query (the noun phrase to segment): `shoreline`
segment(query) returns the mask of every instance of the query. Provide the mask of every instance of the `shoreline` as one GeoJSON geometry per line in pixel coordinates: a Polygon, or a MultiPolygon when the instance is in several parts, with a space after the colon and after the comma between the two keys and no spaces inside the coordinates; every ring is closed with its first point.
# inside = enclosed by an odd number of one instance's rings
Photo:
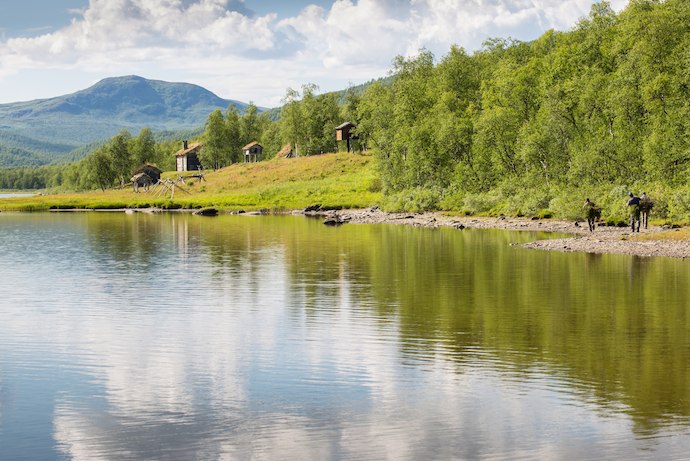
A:
{"type": "Polygon", "coordinates": [[[338,215],[344,222],[356,224],[401,224],[422,227],[451,227],[459,230],[468,229],[490,229],[571,234],[570,237],[540,240],[521,245],[524,248],[550,251],[632,255],[642,257],[668,257],[682,259],[690,258],[690,240],[685,239],[681,240],[657,239],[643,240],[640,236],[659,234],[669,230],[658,226],[651,226],[647,229],[640,229],[639,233],[632,233],[629,227],[616,227],[598,226],[593,232],[589,232],[586,222],[577,222],[560,220],[502,217],[494,218],[490,217],[450,216],[438,212],[416,213],[386,213],[374,208],[364,210],[342,210],[335,212],[321,212],[322,217],[338,215]]]}
{"type": "MultiPolygon", "coordinates": [[[[288,211],[279,214],[303,215],[309,217],[322,218],[330,224],[394,224],[428,228],[447,227],[458,229],[488,229],[569,234],[569,237],[538,240],[521,245],[523,248],[550,251],[632,255],[642,257],[667,257],[679,259],[690,258],[690,239],[665,239],[661,238],[647,239],[639,238],[670,231],[669,229],[650,225],[648,229],[641,229],[639,233],[632,233],[628,227],[597,226],[594,232],[589,232],[586,222],[550,219],[503,217],[449,216],[441,212],[403,213],[384,212],[375,207],[364,209],[321,210],[317,211],[300,210],[288,211]]],[[[195,213],[196,209],[119,208],[115,209],[57,209],[50,212],[104,212],[149,213],[172,212],[195,213]]],[[[246,212],[238,211],[220,213],[253,216],[272,213],[267,210],[246,212]]]]}

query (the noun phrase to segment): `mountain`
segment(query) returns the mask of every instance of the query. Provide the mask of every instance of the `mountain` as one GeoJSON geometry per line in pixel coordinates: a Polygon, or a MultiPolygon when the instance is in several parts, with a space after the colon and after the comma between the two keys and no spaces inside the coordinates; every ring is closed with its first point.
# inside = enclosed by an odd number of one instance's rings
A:
{"type": "Polygon", "coordinates": [[[248,104],[232,100],[225,100],[198,85],[150,80],[137,76],[105,78],[87,89],[67,95],[46,99],[6,104],[0,104],[0,166],[16,166],[39,165],[63,161],[72,157],[70,153],[77,148],[111,137],[121,129],[127,127],[135,136],[141,128],[148,127],[155,131],[185,131],[197,129],[204,124],[209,114],[217,108],[224,110],[232,103],[242,113],[248,104]]]}

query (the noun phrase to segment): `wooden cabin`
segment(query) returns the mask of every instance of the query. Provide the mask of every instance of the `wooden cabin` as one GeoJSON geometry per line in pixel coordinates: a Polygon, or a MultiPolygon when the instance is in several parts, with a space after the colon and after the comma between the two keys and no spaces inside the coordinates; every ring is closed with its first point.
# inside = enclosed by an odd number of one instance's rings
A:
{"type": "Polygon", "coordinates": [[[262,153],[263,147],[257,142],[255,141],[247,145],[242,148],[244,155],[244,159],[245,163],[256,162],[260,161],[262,158],[262,153]]]}
{"type": "Polygon", "coordinates": [[[351,139],[353,139],[353,136],[351,132],[353,128],[357,126],[353,123],[348,121],[340,125],[335,128],[336,132],[336,142],[346,141],[347,150],[349,153],[352,149],[351,139]]]}
{"type": "Polygon", "coordinates": [[[188,141],[184,140],[183,143],[183,148],[176,152],[176,164],[177,166],[176,170],[180,172],[185,171],[194,171],[201,170],[202,166],[199,157],[199,152],[202,146],[201,143],[194,143],[189,146],[188,141]]]}
{"type": "Polygon", "coordinates": [[[147,164],[142,164],[139,168],[132,172],[132,176],[142,173],[144,173],[151,178],[153,184],[156,184],[160,179],[162,172],[163,171],[153,165],[147,164]]]}

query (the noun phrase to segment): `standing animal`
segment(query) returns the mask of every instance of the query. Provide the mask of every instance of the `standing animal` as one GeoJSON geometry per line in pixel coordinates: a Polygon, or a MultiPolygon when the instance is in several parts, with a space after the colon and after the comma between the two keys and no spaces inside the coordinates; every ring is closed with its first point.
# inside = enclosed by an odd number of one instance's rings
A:
{"type": "Polygon", "coordinates": [[[654,204],[650,197],[644,191],[640,198],[639,206],[641,214],[641,222],[646,230],[648,226],[648,216],[654,205],[654,204]]]}
{"type": "Polygon", "coordinates": [[[596,206],[588,197],[584,204],[584,208],[586,209],[588,224],[591,233],[595,228],[595,221],[601,218],[601,208],[596,206]]]}
{"type": "Polygon", "coordinates": [[[133,184],[133,189],[134,193],[139,192],[139,187],[144,187],[144,191],[148,192],[149,188],[152,183],[152,179],[145,173],[139,173],[132,176],[131,180],[133,184]]]}

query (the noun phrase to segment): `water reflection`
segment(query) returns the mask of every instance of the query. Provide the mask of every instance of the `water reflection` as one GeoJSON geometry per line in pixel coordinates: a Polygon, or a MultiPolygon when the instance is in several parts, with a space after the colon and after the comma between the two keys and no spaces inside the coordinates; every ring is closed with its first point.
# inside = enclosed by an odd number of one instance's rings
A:
{"type": "Polygon", "coordinates": [[[687,310],[688,264],[684,261],[534,252],[510,245],[535,237],[517,233],[352,225],[334,229],[300,218],[236,217],[204,218],[172,214],[1,215],[0,274],[0,458],[17,459],[263,459],[578,458],[676,457],[690,449],[689,418],[687,310]]]}

